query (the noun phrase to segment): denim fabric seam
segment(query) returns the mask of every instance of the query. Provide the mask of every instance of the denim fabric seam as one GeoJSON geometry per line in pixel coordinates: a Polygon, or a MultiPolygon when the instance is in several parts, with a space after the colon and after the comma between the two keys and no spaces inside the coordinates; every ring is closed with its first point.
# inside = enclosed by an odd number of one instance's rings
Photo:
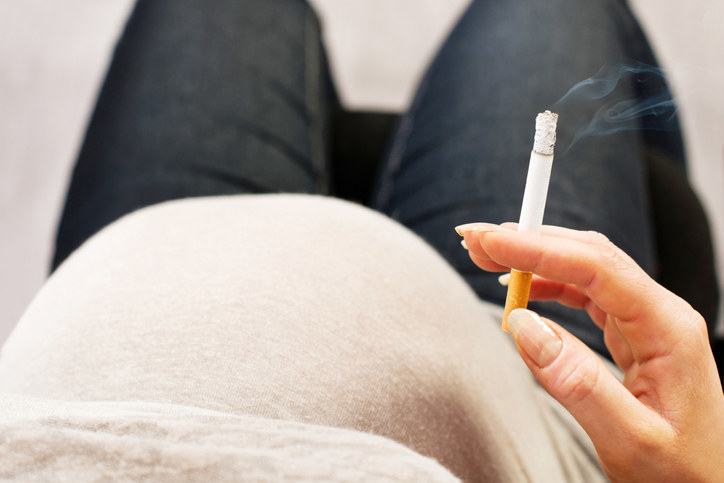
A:
{"type": "MultiPolygon", "coordinates": [[[[375,200],[376,209],[386,213],[390,202],[396,177],[401,167],[403,155],[405,151],[416,120],[413,112],[417,111],[416,106],[424,96],[423,95],[427,88],[428,82],[428,77],[425,77],[421,85],[418,90],[415,100],[401,120],[398,133],[394,137],[394,141],[385,164],[385,171],[383,175],[378,193],[375,200]]],[[[388,215],[395,219],[394,213],[389,213],[388,215]]]]}
{"type": "Polygon", "coordinates": [[[315,192],[319,194],[328,194],[328,181],[326,177],[326,165],[321,116],[320,108],[321,102],[321,87],[317,81],[321,70],[321,62],[317,38],[313,32],[315,21],[315,13],[308,4],[304,27],[305,49],[305,59],[304,63],[305,97],[306,112],[308,120],[307,127],[310,149],[311,164],[316,178],[315,192]]]}

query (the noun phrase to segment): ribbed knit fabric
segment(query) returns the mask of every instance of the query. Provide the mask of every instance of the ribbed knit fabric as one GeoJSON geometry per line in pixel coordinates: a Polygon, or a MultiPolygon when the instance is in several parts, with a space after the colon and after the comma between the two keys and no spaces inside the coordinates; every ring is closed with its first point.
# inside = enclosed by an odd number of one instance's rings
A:
{"type": "Polygon", "coordinates": [[[3,410],[0,416],[0,478],[10,478],[26,482],[69,481],[166,481],[171,482],[250,481],[401,481],[450,482],[459,481],[436,462],[388,439],[364,433],[316,425],[234,415],[184,406],[138,402],[70,402],[35,399],[22,396],[0,395],[3,410]]]}

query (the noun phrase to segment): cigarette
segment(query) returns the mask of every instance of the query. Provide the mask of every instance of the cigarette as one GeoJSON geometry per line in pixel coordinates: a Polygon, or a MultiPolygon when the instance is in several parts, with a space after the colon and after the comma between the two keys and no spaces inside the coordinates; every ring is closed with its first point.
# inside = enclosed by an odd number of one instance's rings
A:
{"type": "MultiPolygon", "coordinates": [[[[554,148],[556,140],[556,128],[558,115],[549,111],[537,114],[534,145],[531,155],[518,227],[518,231],[540,232],[542,224],[554,154],[554,148]]],[[[509,313],[518,308],[526,308],[531,287],[532,273],[523,271],[511,270],[502,325],[502,330],[507,331],[507,320],[509,313]]]]}

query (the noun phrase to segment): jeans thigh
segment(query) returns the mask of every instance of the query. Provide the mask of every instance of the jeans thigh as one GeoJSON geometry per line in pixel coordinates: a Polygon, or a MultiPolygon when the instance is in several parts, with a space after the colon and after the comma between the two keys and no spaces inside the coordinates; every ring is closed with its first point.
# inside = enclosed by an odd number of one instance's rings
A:
{"type": "Polygon", "coordinates": [[[75,167],[57,237],[53,269],[90,236],[119,217],[147,205],[184,197],[271,192],[327,193],[329,189],[328,104],[332,90],[322,43],[319,22],[310,6],[302,0],[139,0],[119,40],[75,167]]]}
{"type": "MultiPolygon", "coordinates": [[[[518,220],[532,143],[536,113],[552,107],[570,87],[596,73],[606,63],[627,59],[652,62],[650,50],[625,2],[618,0],[593,0],[588,2],[515,0],[510,2],[474,1],[451,34],[431,66],[408,113],[403,118],[379,177],[373,199],[375,207],[411,228],[433,245],[466,279],[482,299],[503,304],[506,290],[498,285],[496,275],[483,272],[473,265],[452,228],[458,224],[474,221],[502,222],[518,220]]],[[[648,271],[654,266],[655,256],[643,150],[646,141],[640,131],[623,131],[604,137],[587,137],[570,147],[577,132],[588,124],[606,100],[594,100],[580,105],[560,107],[558,154],[554,163],[544,223],[603,232],[648,271]]],[[[600,331],[594,326],[585,313],[548,303],[531,306],[561,323],[597,351],[607,353],[600,331]]],[[[634,100],[642,94],[634,77],[623,77],[615,93],[634,100]]]]}

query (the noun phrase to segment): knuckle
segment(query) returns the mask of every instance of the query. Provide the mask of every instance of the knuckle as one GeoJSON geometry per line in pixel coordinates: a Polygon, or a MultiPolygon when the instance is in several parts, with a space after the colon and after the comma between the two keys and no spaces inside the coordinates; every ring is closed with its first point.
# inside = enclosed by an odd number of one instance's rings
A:
{"type": "Polygon", "coordinates": [[[588,231],[587,234],[588,241],[593,244],[602,245],[610,245],[611,243],[608,237],[601,233],[596,231],[588,231]]]}
{"type": "Polygon", "coordinates": [[[608,273],[618,272],[619,273],[624,273],[629,271],[631,267],[626,258],[615,245],[610,242],[597,247],[593,256],[593,262],[596,268],[592,275],[591,279],[587,282],[584,288],[589,289],[595,283],[600,281],[598,275],[603,272],[608,273]]]}
{"type": "Polygon", "coordinates": [[[572,404],[579,404],[593,394],[598,382],[600,375],[600,365],[594,360],[587,358],[576,364],[567,365],[568,370],[560,376],[558,387],[562,398],[572,404]]]}
{"type": "Polygon", "coordinates": [[[687,306],[689,315],[688,320],[688,324],[692,333],[701,335],[706,336],[708,344],[708,329],[707,322],[701,314],[697,312],[687,303],[688,307],[687,306]]]}
{"type": "Polygon", "coordinates": [[[700,354],[703,349],[710,347],[709,332],[707,323],[703,316],[697,312],[684,301],[682,305],[686,304],[685,310],[681,310],[678,315],[678,320],[682,322],[683,333],[689,334],[686,340],[687,346],[691,348],[692,353],[696,354],[700,354]]]}
{"type": "Polygon", "coordinates": [[[598,253],[602,263],[611,266],[620,266],[624,260],[621,254],[617,248],[611,243],[606,243],[608,244],[601,245],[598,251],[598,253]]]}
{"type": "Polygon", "coordinates": [[[639,283],[638,271],[636,265],[617,247],[611,243],[600,246],[597,250],[597,265],[609,273],[618,273],[620,276],[623,275],[631,282],[639,283]]]}

